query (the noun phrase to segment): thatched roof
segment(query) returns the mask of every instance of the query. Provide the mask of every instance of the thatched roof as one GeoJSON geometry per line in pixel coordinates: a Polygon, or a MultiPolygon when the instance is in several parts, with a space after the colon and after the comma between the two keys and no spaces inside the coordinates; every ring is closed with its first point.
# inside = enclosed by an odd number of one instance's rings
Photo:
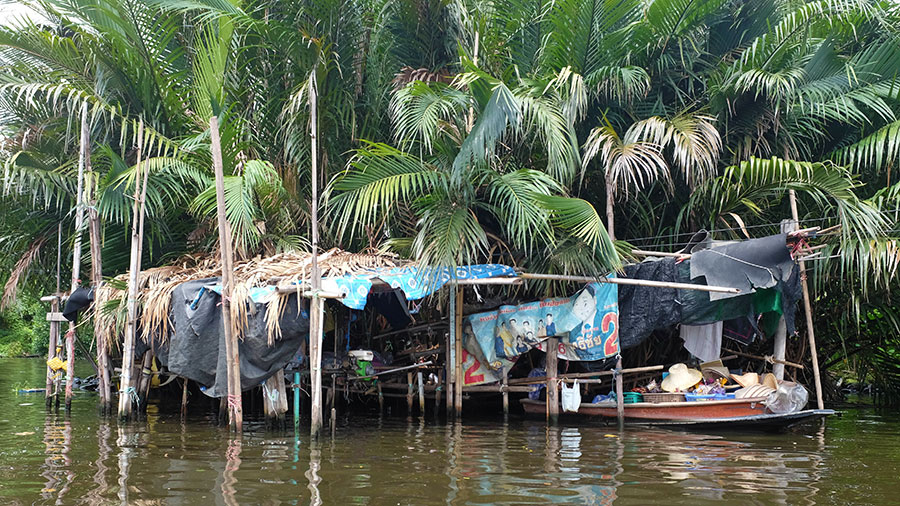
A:
{"type": "MultiPolygon", "coordinates": [[[[220,259],[213,256],[182,257],[174,264],[145,270],[140,273],[138,285],[138,333],[145,342],[151,339],[165,341],[171,332],[170,309],[172,291],[179,285],[188,281],[221,276],[220,259]]],[[[288,252],[265,258],[257,258],[235,264],[231,302],[231,325],[240,337],[247,325],[251,288],[275,285],[300,289],[299,281],[309,283],[312,255],[305,252],[288,252]]],[[[95,294],[95,316],[99,323],[97,329],[106,344],[116,343],[125,326],[128,273],[124,273],[100,287],[95,294]]],[[[404,266],[410,263],[392,255],[354,254],[336,248],[319,254],[318,265],[323,278],[365,273],[374,269],[404,266]]],[[[266,319],[270,344],[281,335],[278,321],[284,310],[285,304],[290,295],[277,291],[267,305],[266,319]]]]}

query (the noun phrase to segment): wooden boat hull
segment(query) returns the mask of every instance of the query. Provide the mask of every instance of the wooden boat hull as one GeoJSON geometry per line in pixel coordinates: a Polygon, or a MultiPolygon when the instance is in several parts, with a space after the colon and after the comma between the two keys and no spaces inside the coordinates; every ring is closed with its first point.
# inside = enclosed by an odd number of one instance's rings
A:
{"type": "MultiPolygon", "coordinates": [[[[835,414],[834,410],[805,410],[793,413],[779,414],[767,413],[764,403],[765,398],[753,398],[716,401],[651,403],[625,404],[625,423],[633,425],[648,425],[693,428],[759,429],[765,430],[784,428],[794,424],[835,414]]],[[[613,419],[617,417],[615,404],[592,404],[582,403],[577,413],[563,413],[567,416],[579,416],[591,418],[613,419]]],[[[545,411],[545,402],[522,399],[521,403],[526,413],[543,415],[545,411]]]]}
{"type": "MultiPolygon", "coordinates": [[[[626,421],[637,420],[687,420],[728,418],[766,414],[765,398],[749,398],[715,401],[646,403],[624,404],[626,421]]],[[[580,415],[616,418],[617,414],[615,403],[602,403],[596,404],[582,403],[577,414],[580,415]]],[[[527,413],[545,413],[545,402],[522,399],[522,405],[527,413]]]]}

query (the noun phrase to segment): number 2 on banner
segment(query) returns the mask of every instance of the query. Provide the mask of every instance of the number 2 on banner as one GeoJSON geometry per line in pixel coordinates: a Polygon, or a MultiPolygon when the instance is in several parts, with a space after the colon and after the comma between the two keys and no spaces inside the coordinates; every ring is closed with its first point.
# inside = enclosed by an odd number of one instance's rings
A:
{"type": "Polygon", "coordinates": [[[484,374],[480,374],[476,375],[474,374],[481,366],[480,362],[475,357],[470,355],[464,348],[462,351],[462,361],[464,365],[469,357],[472,356],[473,364],[465,371],[464,378],[464,385],[476,384],[484,382],[484,374]]]}

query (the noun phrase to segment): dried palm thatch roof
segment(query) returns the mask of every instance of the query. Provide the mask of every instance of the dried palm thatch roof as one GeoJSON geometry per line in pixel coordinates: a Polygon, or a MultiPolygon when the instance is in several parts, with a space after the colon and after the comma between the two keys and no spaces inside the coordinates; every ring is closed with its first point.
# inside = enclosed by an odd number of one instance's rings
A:
{"type": "MultiPolygon", "coordinates": [[[[164,342],[173,330],[169,315],[172,291],[179,285],[188,281],[221,276],[221,269],[218,257],[210,256],[183,257],[175,264],[143,270],[140,274],[138,284],[138,335],[146,342],[164,342]]],[[[236,264],[234,268],[230,324],[238,336],[242,336],[247,326],[251,302],[250,293],[253,288],[275,285],[301,289],[301,285],[309,282],[312,259],[310,252],[288,252],[265,258],[257,258],[236,264]]],[[[105,345],[116,344],[125,327],[128,273],[124,273],[100,287],[95,294],[95,316],[99,323],[97,328],[105,345]]],[[[379,268],[399,267],[410,263],[392,255],[350,253],[337,248],[319,254],[318,264],[322,278],[335,277],[357,273],[361,274],[379,268]]],[[[279,322],[291,294],[278,289],[266,305],[266,321],[269,343],[280,337],[279,322]]]]}

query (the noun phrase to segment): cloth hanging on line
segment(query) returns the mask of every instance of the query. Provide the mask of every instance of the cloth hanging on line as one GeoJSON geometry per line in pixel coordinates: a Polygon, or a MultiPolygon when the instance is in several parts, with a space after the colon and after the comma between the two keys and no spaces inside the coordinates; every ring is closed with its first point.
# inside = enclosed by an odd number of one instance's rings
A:
{"type": "Polygon", "coordinates": [[[721,348],[723,323],[720,321],[714,323],[703,325],[682,325],[680,331],[681,337],[684,341],[684,346],[690,353],[704,362],[709,362],[720,358],[721,348]]]}

